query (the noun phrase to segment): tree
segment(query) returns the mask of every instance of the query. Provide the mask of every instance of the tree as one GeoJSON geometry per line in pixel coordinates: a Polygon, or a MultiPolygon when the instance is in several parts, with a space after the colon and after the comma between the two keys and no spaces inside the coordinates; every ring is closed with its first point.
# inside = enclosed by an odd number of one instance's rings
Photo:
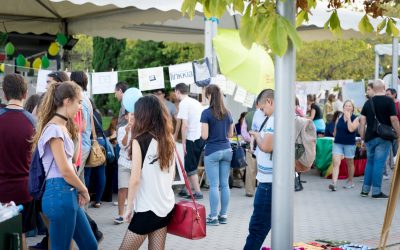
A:
{"type": "MultiPolygon", "coordinates": [[[[203,0],[185,0],[182,5],[181,9],[183,14],[187,13],[191,19],[194,17],[196,3],[200,3],[203,7],[204,14],[207,18],[214,17],[220,18],[228,8],[239,13],[244,13],[241,21],[239,35],[244,46],[250,48],[254,42],[261,45],[269,47],[276,55],[281,56],[285,53],[290,39],[297,49],[302,45],[301,40],[294,26],[285,18],[276,13],[276,0],[221,0],[217,1],[203,0]]],[[[399,1],[383,0],[370,0],[368,1],[363,1],[364,16],[360,21],[358,26],[360,31],[363,33],[373,32],[373,27],[370,22],[370,18],[375,18],[383,15],[385,10],[385,4],[390,3],[396,3],[399,1]]],[[[335,35],[340,35],[342,30],[340,21],[337,12],[338,9],[342,8],[346,5],[356,5],[358,1],[352,0],[328,0],[328,7],[331,11],[331,15],[325,24],[325,28],[329,28],[335,35]]],[[[310,11],[316,8],[317,0],[296,0],[297,8],[296,26],[300,26],[304,21],[308,21],[310,11]]],[[[399,32],[395,24],[396,22],[392,17],[387,17],[377,26],[377,33],[384,29],[388,35],[398,36],[399,32]]]]}
{"type": "Polygon", "coordinates": [[[91,72],[92,70],[93,47],[93,38],[89,36],[83,35],[77,35],[73,38],[79,39],[77,43],[73,48],[69,55],[70,56],[71,70],[74,71],[87,71],[91,72]]]}

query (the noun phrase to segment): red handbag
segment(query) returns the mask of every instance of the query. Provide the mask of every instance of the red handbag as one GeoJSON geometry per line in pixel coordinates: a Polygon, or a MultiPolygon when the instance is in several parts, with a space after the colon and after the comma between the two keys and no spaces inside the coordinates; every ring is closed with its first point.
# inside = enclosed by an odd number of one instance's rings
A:
{"type": "Polygon", "coordinates": [[[182,162],[180,157],[176,149],[175,149],[179,167],[181,168],[185,183],[185,185],[190,194],[192,201],[187,201],[183,200],[176,203],[172,217],[169,224],[167,228],[168,233],[178,236],[193,240],[200,239],[206,237],[206,212],[204,206],[195,202],[182,162]]]}

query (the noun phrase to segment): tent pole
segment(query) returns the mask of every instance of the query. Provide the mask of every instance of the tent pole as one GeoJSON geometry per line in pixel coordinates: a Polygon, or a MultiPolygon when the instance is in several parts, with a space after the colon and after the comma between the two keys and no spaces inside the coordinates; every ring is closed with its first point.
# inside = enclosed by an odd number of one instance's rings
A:
{"type": "Polygon", "coordinates": [[[379,78],[379,66],[380,62],[379,55],[377,51],[375,51],[375,79],[374,77],[375,81],[379,78]]]}
{"type": "Polygon", "coordinates": [[[212,55],[212,65],[211,76],[216,76],[217,74],[218,67],[217,63],[217,59],[216,54],[214,47],[212,43],[212,39],[217,35],[218,29],[218,19],[213,19],[212,22],[211,27],[212,35],[211,39],[212,55]]]}
{"type": "MultiPolygon", "coordinates": [[[[275,128],[273,152],[274,150],[273,169],[272,212],[272,249],[293,249],[293,216],[294,210],[293,206],[294,190],[294,136],[295,81],[296,67],[295,69],[296,57],[296,52],[291,41],[289,41],[287,50],[283,57],[275,56],[275,97],[274,126],[275,128]]],[[[280,0],[277,4],[277,12],[291,23],[294,24],[295,18],[295,0],[280,0]]]]}
{"type": "Polygon", "coordinates": [[[397,92],[398,86],[398,37],[393,37],[392,40],[392,81],[391,88],[395,88],[397,92]]]}

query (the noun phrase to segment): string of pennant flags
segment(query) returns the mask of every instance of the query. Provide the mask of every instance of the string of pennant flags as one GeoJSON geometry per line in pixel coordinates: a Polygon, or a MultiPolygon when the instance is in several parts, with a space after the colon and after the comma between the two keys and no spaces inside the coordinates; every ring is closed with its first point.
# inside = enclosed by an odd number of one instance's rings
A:
{"type": "MultiPolygon", "coordinates": [[[[115,85],[118,81],[118,73],[133,72],[138,71],[138,83],[140,91],[150,91],[165,88],[164,68],[168,68],[171,88],[173,88],[179,83],[184,83],[190,86],[190,92],[194,94],[201,94],[203,86],[210,84],[218,85],[224,94],[232,96],[234,100],[249,108],[253,107],[256,96],[222,75],[218,75],[212,78],[209,68],[207,59],[203,58],[192,62],[188,62],[174,65],[166,65],[148,68],[119,70],[104,72],[86,72],[89,80],[89,93],[93,95],[114,93],[115,85]]],[[[46,91],[47,75],[53,71],[45,69],[41,69],[4,63],[3,65],[29,70],[33,69],[38,71],[37,78],[36,93],[42,93],[46,91]]],[[[67,68],[66,70],[67,74],[70,74],[67,68]]]]}

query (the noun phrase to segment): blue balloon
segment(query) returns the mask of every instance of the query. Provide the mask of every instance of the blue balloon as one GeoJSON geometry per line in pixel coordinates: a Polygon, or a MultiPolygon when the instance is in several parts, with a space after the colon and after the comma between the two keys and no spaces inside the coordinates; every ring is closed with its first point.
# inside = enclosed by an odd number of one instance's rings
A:
{"type": "Polygon", "coordinates": [[[134,112],[134,107],[137,100],[142,97],[142,94],[140,90],[136,88],[128,88],[123,95],[122,102],[123,105],[125,109],[129,112],[134,112]]]}

